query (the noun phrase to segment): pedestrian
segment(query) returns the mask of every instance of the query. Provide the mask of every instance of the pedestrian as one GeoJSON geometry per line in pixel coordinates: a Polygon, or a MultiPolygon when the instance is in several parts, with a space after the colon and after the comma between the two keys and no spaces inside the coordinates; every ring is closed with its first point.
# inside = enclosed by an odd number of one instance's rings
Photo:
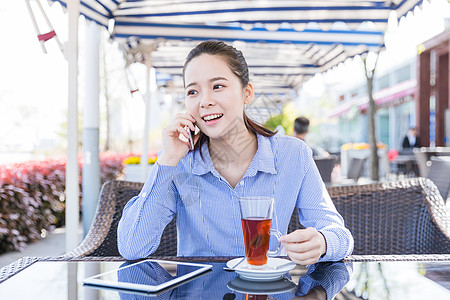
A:
{"type": "Polygon", "coordinates": [[[303,116],[299,116],[301,117],[296,118],[294,122],[294,129],[293,127],[294,136],[304,141],[311,148],[313,157],[318,158],[320,158],[329,157],[330,155],[327,151],[320,147],[316,145],[309,143],[306,141],[306,137],[309,132],[309,130],[310,120],[303,116]]]}
{"type": "Polygon", "coordinates": [[[414,127],[409,129],[407,135],[404,137],[402,145],[403,150],[410,150],[414,148],[420,147],[420,139],[417,135],[416,130],[414,127]]]}

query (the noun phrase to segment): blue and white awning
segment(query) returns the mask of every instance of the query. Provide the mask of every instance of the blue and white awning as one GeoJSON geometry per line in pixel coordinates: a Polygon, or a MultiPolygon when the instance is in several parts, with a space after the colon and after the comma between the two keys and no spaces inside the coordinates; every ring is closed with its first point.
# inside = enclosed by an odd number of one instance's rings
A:
{"type": "MultiPolygon", "coordinates": [[[[152,44],[152,63],[158,72],[169,74],[174,77],[180,76],[183,63],[188,51],[199,41],[217,39],[232,43],[243,52],[248,61],[250,71],[254,84],[265,90],[278,91],[282,94],[301,85],[304,80],[318,72],[326,71],[342,62],[346,59],[370,51],[376,51],[384,46],[384,33],[391,13],[395,12],[399,19],[420,4],[422,0],[365,1],[361,0],[229,0],[225,1],[217,0],[81,0],[80,11],[86,18],[94,21],[108,28],[113,38],[126,46],[130,38],[137,40],[142,44],[152,44]],[[271,84],[266,86],[267,78],[271,84]]],[[[51,0],[66,6],[67,0],[51,0]]]]}
{"type": "MultiPolygon", "coordinates": [[[[365,22],[372,22],[378,25],[380,30],[385,30],[391,10],[396,12],[398,18],[404,16],[416,6],[421,4],[423,0],[383,0],[376,1],[354,0],[279,0],[275,1],[265,0],[158,0],[151,1],[145,0],[81,0],[81,14],[107,27],[110,19],[126,23],[136,22],[153,23],[195,23],[200,21],[207,24],[230,23],[236,22],[250,26],[258,23],[270,26],[276,26],[283,23],[288,23],[294,26],[298,30],[302,31],[307,23],[316,23],[326,29],[336,22],[343,22],[354,28],[365,22]]],[[[51,0],[65,5],[68,0],[51,0]]]]}

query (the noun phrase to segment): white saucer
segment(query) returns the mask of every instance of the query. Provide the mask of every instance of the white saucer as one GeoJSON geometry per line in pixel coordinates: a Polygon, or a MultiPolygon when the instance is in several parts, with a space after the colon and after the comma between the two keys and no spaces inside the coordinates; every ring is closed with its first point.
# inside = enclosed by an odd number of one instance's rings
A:
{"type": "MultiPolygon", "coordinates": [[[[243,279],[253,281],[271,281],[280,279],[283,275],[296,267],[296,264],[288,260],[280,258],[273,258],[269,257],[266,265],[260,269],[255,268],[254,266],[250,266],[246,261],[242,262],[234,271],[243,279]],[[282,266],[281,268],[277,269],[278,266],[282,266]]],[[[243,258],[237,258],[227,262],[227,267],[232,267],[237,263],[243,258]]]]}
{"type": "Polygon", "coordinates": [[[230,281],[227,285],[228,288],[233,291],[245,294],[260,295],[266,295],[271,294],[271,295],[289,292],[296,288],[297,285],[289,279],[284,276],[280,277],[282,278],[274,281],[260,281],[258,282],[254,281],[250,281],[237,277],[230,281]]]}

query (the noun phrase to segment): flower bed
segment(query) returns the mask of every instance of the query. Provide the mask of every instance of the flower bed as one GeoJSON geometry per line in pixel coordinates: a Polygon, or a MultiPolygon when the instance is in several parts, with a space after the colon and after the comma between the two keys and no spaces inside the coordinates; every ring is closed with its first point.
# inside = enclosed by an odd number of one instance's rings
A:
{"type": "Polygon", "coordinates": [[[148,165],[144,171],[143,167],[140,165],[141,157],[135,155],[127,157],[124,162],[125,162],[125,167],[124,171],[125,175],[125,179],[128,181],[139,182],[144,182],[147,178],[150,171],[152,165],[156,163],[157,157],[157,153],[156,152],[149,154],[148,165]]]}
{"type": "MultiPolygon", "coordinates": [[[[10,250],[20,250],[24,248],[26,242],[37,240],[47,231],[64,224],[65,208],[65,160],[57,159],[48,159],[44,160],[4,165],[0,165],[0,253],[10,250]]],[[[123,173],[123,162],[125,155],[101,153],[100,157],[101,183],[115,179],[123,173]]],[[[80,200],[81,198],[81,176],[80,177],[80,200]]],[[[79,165],[81,174],[82,164],[80,160],[79,165]]]]}

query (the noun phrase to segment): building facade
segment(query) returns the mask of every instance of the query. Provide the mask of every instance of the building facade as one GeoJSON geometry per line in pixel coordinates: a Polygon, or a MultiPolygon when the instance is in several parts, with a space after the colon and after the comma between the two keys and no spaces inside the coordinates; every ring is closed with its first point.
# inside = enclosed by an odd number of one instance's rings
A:
{"type": "MultiPolygon", "coordinates": [[[[414,100],[414,96],[416,92],[416,60],[409,60],[374,78],[374,97],[377,108],[376,115],[376,128],[377,140],[387,145],[391,149],[401,149],[402,140],[409,128],[416,126],[416,114],[414,100]]],[[[339,130],[342,140],[353,143],[368,142],[367,113],[368,106],[367,85],[364,81],[344,91],[340,94],[337,106],[330,112],[329,117],[338,118],[339,130]]]]}

